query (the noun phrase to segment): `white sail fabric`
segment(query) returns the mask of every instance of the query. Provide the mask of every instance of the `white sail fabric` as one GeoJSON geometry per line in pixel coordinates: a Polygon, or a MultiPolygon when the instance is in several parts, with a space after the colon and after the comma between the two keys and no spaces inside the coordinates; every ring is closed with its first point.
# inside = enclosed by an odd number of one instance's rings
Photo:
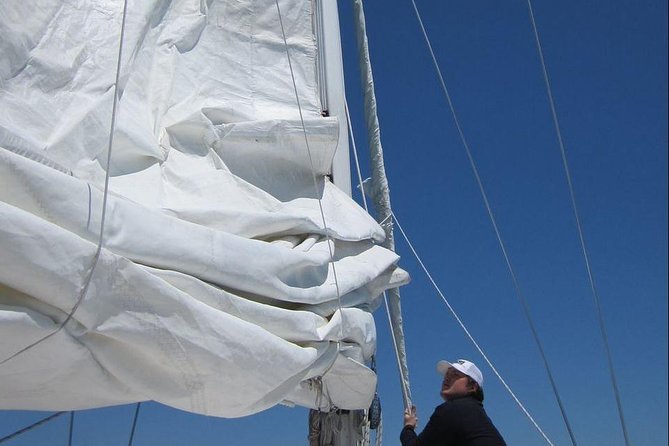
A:
{"type": "Polygon", "coordinates": [[[310,407],[354,409],[367,408],[375,390],[375,374],[363,365],[375,351],[375,326],[371,315],[381,291],[407,281],[395,254],[375,244],[384,238],[383,230],[345,194],[325,179],[340,136],[338,119],[321,117],[311,0],[280,0],[304,121],[302,126],[274,0],[129,0],[119,84],[119,104],[110,164],[107,157],[123,2],[111,0],[7,2],[0,9],[0,203],[0,408],[59,410],[82,409],[151,399],[192,412],[229,417],[248,415],[285,401],[310,407]],[[95,262],[101,222],[106,171],[110,174],[102,252],[95,262]],[[82,296],[81,303],[63,329],[56,332],[82,296]],[[34,347],[15,355],[27,346],[55,332],[34,347]]]}

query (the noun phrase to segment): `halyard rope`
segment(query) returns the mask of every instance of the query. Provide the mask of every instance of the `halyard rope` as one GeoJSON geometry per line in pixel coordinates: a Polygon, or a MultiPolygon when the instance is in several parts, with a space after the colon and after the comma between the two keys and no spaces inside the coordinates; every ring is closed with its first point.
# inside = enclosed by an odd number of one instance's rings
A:
{"type": "Polygon", "coordinates": [[[31,430],[60,416],[66,413],[65,411],[60,411],[62,412],[57,412],[38,421],[15,432],[4,437],[0,438],[0,443],[8,441],[15,437],[31,430]]]}

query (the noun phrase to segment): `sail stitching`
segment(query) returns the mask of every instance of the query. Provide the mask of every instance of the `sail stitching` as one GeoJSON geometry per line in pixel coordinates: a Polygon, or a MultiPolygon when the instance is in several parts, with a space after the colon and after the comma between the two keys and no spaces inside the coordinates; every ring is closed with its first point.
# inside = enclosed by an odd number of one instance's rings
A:
{"type": "Polygon", "coordinates": [[[606,331],[602,312],[600,299],[596,288],[587,250],[581,221],[576,202],[575,194],[572,181],[561,130],[558,118],[546,65],[534,15],[531,0],[528,0],[528,7],[538,53],[541,64],[543,76],[545,83],[554,126],[559,145],[565,174],[569,191],[572,208],[575,218],[580,243],[591,290],[598,318],[599,326],[606,354],[608,367],[609,371],[625,442],[627,446],[630,444],[622,406],[620,394],[615,374],[608,338],[606,331]]]}

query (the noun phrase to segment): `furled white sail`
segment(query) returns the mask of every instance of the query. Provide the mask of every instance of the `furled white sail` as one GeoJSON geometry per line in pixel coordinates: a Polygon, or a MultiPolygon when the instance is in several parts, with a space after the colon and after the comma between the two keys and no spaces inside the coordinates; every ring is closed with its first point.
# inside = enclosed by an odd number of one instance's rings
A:
{"type": "Polygon", "coordinates": [[[395,254],[375,244],[384,238],[383,229],[327,178],[340,136],[339,118],[321,116],[313,10],[311,0],[280,0],[281,11],[302,112],[301,120],[274,0],[133,0],[128,2],[118,89],[114,88],[124,4],[118,0],[4,2],[0,9],[0,231],[0,407],[7,409],[82,409],[151,399],[192,412],[229,417],[251,414],[285,401],[310,407],[354,409],[366,408],[374,395],[375,375],[364,364],[375,350],[375,326],[371,315],[381,291],[407,281],[395,254]],[[119,99],[110,164],[107,159],[115,91],[119,99]],[[104,183],[108,172],[109,182],[101,250],[97,256],[104,199],[104,183]]]}

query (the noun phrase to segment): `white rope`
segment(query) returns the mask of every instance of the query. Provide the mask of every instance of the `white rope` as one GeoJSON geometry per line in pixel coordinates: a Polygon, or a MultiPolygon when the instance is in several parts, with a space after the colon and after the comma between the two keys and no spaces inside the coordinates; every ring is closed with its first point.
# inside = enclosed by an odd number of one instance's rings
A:
{"type": "Polygon", "coordinates": [[[531,2],[532,1],[528,0],[528,7],[536,44],[541,64],[553,121],[559,145],[571,201],[573,211],[591,290],[598,318],[600,330],[606,354],[609,372],[614,392],[619,416],[626,445],[629,446],[630,442],[623,412],[620,394],[614,370],[612,358],[602,312],[600,300],[598,293],[596,289],[590,263],[581,222],[576,202],[575,195],[560,126],[553,97],[551,84],[549,78],[531,2]]]}
{"type": "Polygon", "coordinates": [[[109,183],[110,174],[109,174],[112,151],[115,126],[118,102],[118,86],[119,82],[122,57],[123,40],[125,29],[127,6],[127,0],[124,1],[117,63],[114,86],[114,94],[107,157],[107,163],[105,177],[99,238],[95,254],[92,260],[88,275],[78,298],[75,304],[70,311],[64,321],[60,323],[57,329],[18,351],[2,361],[0,365],[5,363],[41,343],[52,336],[60,332],[72,318],[86,295],[92,280],[92,277],[98,263],[103,245],[109,183]]]}
{"type": "Polygon", "coordinates": [[[499,229],[472,154],[461,126],[434,52],[415,1],[411,0],[423,34],[433,61],[441,86],[446,98],[461,141],[465,150],[488,214],[509,272],[513,282],[517,297],[520,302],[534,340],[538,349],[559,409],[573,445],[576,446],[576,441],[554,379],[542,344],[534,323],[526,300],[522,292],[499,229]]]}
{"type": "MultiPolygon", "coordinates": [[[[333,247],[334,243],[330,235],[330,232],[327,226],[322,203],[322,199],[320,198],[313,160],[310,148],[305,124],[294,73],[293,69],[281,12],[278,0],[275,0],[282,36],[287,58],[297,105],[298,109],[307,152],[311,168],[311,172],[316,196],[327,242],[330,259],[332,266],[333,274],[336,290],[338,308],[341,319],[340,326],[340,339],[343,340],[344,336],[343,326],[345,321],[344,314],[342,310],[340,289],[336,269],[334,258],[333,247]]],[[[340,340],[337,344],[338,352],[340,348],[340,340]]]]}
{"type": "Polygon", "coordinates": [[[553,445],[553,444],[511,389],[494,366],[490,360],[468,330],[461,319],[455,311],[440,289],[431,275],[413,246],[394,213],[393,218],[413,254],[435,289],[446,305],[462,329],[502,384],[506,389],[540,434],[541,434],[548,444],[553,445]]]}

